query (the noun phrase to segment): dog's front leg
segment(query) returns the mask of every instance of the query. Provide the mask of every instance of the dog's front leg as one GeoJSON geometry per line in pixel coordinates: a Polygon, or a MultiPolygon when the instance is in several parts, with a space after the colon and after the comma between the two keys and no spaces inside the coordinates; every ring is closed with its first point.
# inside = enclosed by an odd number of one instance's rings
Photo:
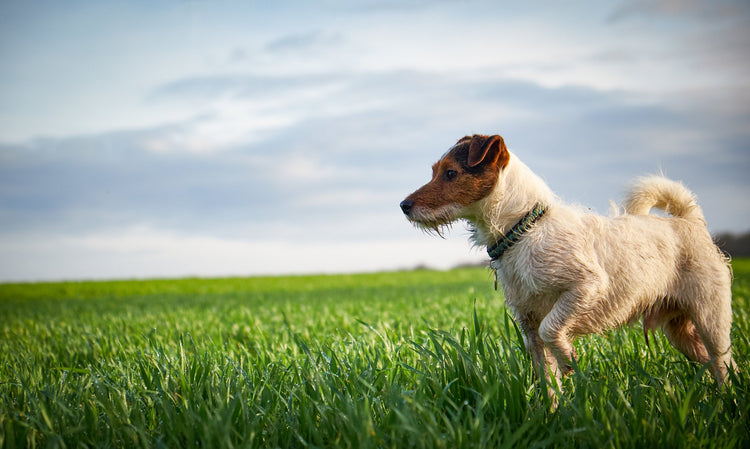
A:
{"type": "Polygon", "coordinates": [[[549,349],[545,347],[544,342],[539,334],[539,327],[540,323],[538,319],[534,319],[527,317],[519,321],[524,332],[526,347],[531,356],[534,370],[538,378],[544,378],[548,387],[547,392],[548,396],[554,400],[553,407],[556,405],[557,394],[552,384],[552,377],[556,377],[558,388],[561,388],[557,361],[549,349]]]}
{"type": "MultiPolygon", "coordinates": [[[[584,313],[583,304],[589,304],[590,292],[586,293],[579,291],[569,291],[562,294],[549,313],[544,318],[539,327],[539,334],[546,347],[550,350],[557,363],[556,377],[559,378],[570,373],[573,369],[572,361],[576,356],[571,340],[573,326],[580,320],[591,319],[591,317],[584,313]]],[[[596,323],[587,323],[592,326],[596,323]]]]}

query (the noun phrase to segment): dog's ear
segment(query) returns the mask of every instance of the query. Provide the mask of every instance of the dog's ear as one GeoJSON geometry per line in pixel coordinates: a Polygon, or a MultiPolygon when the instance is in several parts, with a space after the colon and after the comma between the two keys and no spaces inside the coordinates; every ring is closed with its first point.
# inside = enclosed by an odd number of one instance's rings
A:
{"type": "Polygon", "coordinates": [[[474,135],[470,144],[468,160],[468,167],[475,167],[481,163],[490,155],[494,157],[508,152],[502,137],[498,135],[490,136],[486,136],[474,135]]]}

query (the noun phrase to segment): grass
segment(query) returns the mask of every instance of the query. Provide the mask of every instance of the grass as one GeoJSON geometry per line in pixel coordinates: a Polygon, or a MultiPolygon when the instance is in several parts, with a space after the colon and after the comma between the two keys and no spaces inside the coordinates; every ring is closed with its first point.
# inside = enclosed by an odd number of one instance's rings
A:
{"type": "Polygon", "coordinates": [[[748,372],[750,308],[750,260],[734,261],[734,355],[740,369],[727,389],[719,390],[704,367],[688,362],[658,334],[647,348],[639,326],[583,338],[577,342],[578,369],[563,382],[566,393],[554,413],[535,379],[518,330],[508,315],[486,269],[463,269],[446,272],[421,271],[343,276],[309,276],[235,279],[27,284],[0,285],[0,447],[354,447],[358,448],[565,447],[617,448],[680,447],[740,448],[750,446],[750,381],[748,372]]]}

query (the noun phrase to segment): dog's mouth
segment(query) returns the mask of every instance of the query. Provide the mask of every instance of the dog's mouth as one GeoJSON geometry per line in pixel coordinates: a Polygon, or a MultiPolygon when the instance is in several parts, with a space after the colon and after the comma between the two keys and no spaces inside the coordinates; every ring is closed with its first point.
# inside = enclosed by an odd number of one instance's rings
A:
{"type": "Polygon", "coordinates": [[[418,207],[414,207],[405,214],[407,219],[417,228],[429,234],[437,235],[444,238],[444,232],[452,227],[452,224],[458,219],[457,214],[461,207],[458,205],[448,205],[435,210],[418,207]]]}

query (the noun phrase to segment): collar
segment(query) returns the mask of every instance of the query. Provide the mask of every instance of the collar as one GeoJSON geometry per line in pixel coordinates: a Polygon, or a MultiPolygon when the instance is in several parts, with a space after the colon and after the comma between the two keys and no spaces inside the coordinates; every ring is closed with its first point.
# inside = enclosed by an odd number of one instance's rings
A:
{"type": "Polygon", "coordinates": [[[521,237],[548,211],[548,206],[543,204],[537,203],[534,208],[529,212],[515,225],[511,229],[507,234],[503,236],[493,245],[487,248],[488,254],[493,261],[501,258],[505,252],[521,239],[521,237]]]}

